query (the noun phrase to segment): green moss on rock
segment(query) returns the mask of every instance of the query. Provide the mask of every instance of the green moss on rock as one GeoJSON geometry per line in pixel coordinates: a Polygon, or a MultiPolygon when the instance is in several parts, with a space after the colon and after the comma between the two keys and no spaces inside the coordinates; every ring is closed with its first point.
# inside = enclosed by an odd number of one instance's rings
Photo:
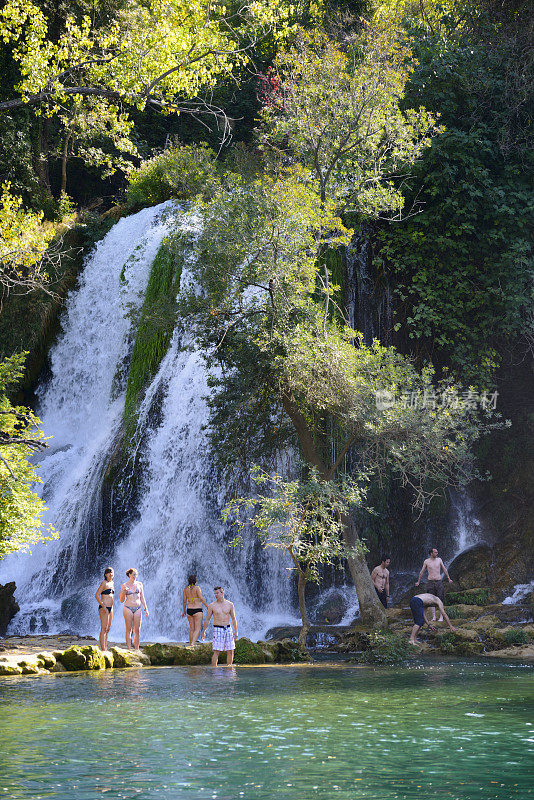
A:
{"type": "Polygon", "coordinates": [[[151,660],[149,656],[143,652],[139,651],[131,651],[116,647],[112,647],[111,652],[113,656],[114,668],[128,668],[148,666],[151,664],[151,660]]]}
{"type": "Polygon", "coordinates": [[[37,661],[44,669],[51,670],[54,665],[56,664],[56,660],[55,656],[51,653],[47,652],[42,652],[37,655],[37,661]]]}
{"type": "Polygon", "coordinates": [[[65,650],[57,653],[55,653],[57,659],[63,664],[67,671],[73,671],[82,670],[85,668],[86,658],[80,647],[73,645],[65,650]]]}
{"type": "Polygon", "coordinates": [[[17,675],[22,675],[22,669],[20,666],[11,664],[0,664],[0,675],[4,676],[17,675]]]}
{"type": "Polygon", "coordinates": [[[447,605],[484,606],[490,602],[490,593],[489,589],[483,588],[477,588],[473,589],[470,589],[459,592],[451,591],[446,593],[445,601],[447,605]]]}
{"type": "Polygon", "coordinates": [[[260,643],[253,643],[250,639],[243,637],[236,641],[235,645],[234,660],[235,664],[260,664],[265,663],[265,653],[260,643]]]}
{"type": "Polygon", "coordinates": [[[189,665],[206,665],[211,662],[212,652],[212,648],[211,644],[199,644],[192,647],[183,646],[177,648],[174,660],[172,664],[176,666],[189,665]]]}

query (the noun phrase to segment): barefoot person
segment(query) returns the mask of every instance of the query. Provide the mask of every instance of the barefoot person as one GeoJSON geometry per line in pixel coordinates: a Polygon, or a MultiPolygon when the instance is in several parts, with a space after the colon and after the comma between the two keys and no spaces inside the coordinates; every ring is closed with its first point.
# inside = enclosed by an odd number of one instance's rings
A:
{"type": "Polygon", "coordinates": [[[233,662],[235,645],[235,641],[238,637],[237,623],[235,615],[234,604],[224,598],[224,591],[222,587],[214,587],[215,601],[209,604],[202,634],[202,640],[204,640],[207,628],[211,618],[213,615],[213,638],[212,645],[213,653],[211,662],[212,666],[217,666],[220,651],[226,651],[227,657],[227,665],[230,666],[233,662]]]}
{"type": "Polygon", "coordinates": [[[425,614],[425,609],[432,607],[435,613],[435,608],[437,607],[449,626],[450,630],[454,632],[456,630],[452,625],[446,613],[441,599],[434,595],[429,593],[422,593],[413,597],[410,602],[410,608],[412,612],[414,623],[409,640],[410,645],[418,646],[416,636],[421,627],[427,623],[432,630],[437,630],[430,623],[425,614]]]}
{"type": "Polygon", "coordinates": [[[100,649],[103,651],[107,649],[108,634],[110,629],[113,617],[114,573],[113,568],[107,568],[104,572],[104,579],[100,584],[95,594],[95,597],[99,605],[99,612],[101,627],[99,638],[100,649]]]}
{"type": "Polygon", "coordinates": [[[197,641],[201,631],[203,614],[202,605],[208,607],[202,595],[201,589],[196,584],[196,575],[188,575],[188,585],[183,591],[183,612],[182,617],[187,616],[190,628],[189,635],[189,644],[194,645],[197,641]]]}
{"type": "MultiPolygon", "coordinates": [[[[438,555],[438,549],[432,546],[429,551],[429,556],[424,562],[415,585],[419,586],[424,571],[427,570],[427,580],[425,588],[427,593],[434,595],[444,601],[444,592],[441,574],[442,569],[450,584],[452,581],[442,560],[438,555]]],[[[435,608],[433,608],[433,614],[432,619],[435,620],[435,608]]],[[[441,615],[439,621],[443,621],[441,615]]]]}
{"type": "Polygon", "coordinates": [[[144,609],[146,618],[149,615],[143,589],[143,584],[137,580],[138,572],[135,568],[131,568],[126,571],[128,581],[122,584],[120,592],[120,602],[124,603],[123,612],[126,628],[126,645],[127,649],[131,649],[132,643],[132,628],[133,630],[133,645],[135,650],[139,650],[140,638],[140,632],[142,617],[142,610],[144,609]]]}
{"type": "Polygon", "coordinates": [[[387,608],[390,594],[389,581],[389,576],[390,574],[388,569],[390,562],[389,556],[384,556],[381,561],[381,564],[374,568],[371,574],[371,578],[375,587],[376,592],[381,602],[385,608],[387,608]]]}

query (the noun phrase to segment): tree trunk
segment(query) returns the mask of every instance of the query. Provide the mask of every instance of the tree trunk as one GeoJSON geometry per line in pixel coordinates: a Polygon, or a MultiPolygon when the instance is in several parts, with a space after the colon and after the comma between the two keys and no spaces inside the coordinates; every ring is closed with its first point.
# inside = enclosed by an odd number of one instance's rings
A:
{"type": "MultiPolygon", "coordinates": [[[[350,571],[355,587],[360,609],[361,617],[363,624],[374,628],[384,627],[388,624],[384,608],[379,600],[364,557],[360,555],[355,555],[347,558],[350,571]]],[[[345,521],[344,534],[344,540],[347,547],[352,548],[358,547],[360,541],[353,521],[347,517],[345,521]]]]}
{"type": "Polygon", "coordinates": [[[48,135],[49,131],[49,123],[48,119],[40,117],[38,121],[38,129],[34,157],[34,165],[39,184],[47,196],[51,197],[51,190],[50,186],[48,157],[49,147],[48,135]]]}
{"type": "Polygon", "coordinates": [[[67,168],[68,152],[69,144],[72,136],[72,132],[73,131],[69,130],[66,135],[65,139],[62,153],[61,170],[61,194],[66,194],[67,178],[67,168]]]}
{"type": "Polygon", "coordinates": [[[298,639],[299,645],[305,648],[306,644],[307,636],[310,626],[306,608],[305,595],[306,579],[304,573],[299,569],[298,576],[298,594],[299,606],[302,622],[302,628],[298,639]]]}

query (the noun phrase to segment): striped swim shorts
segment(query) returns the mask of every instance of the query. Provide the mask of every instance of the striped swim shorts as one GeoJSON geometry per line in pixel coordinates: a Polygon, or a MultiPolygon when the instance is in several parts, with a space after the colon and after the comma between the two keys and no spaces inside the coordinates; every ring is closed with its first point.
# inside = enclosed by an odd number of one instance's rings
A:
{"type": "Polygon", "coordinates": [[[230,625],[226,626],[220,626],[214,625],[213,634],[212,649],[219,651],[226,651],[235,649],[235,646],[232,628],[230,625]]]}

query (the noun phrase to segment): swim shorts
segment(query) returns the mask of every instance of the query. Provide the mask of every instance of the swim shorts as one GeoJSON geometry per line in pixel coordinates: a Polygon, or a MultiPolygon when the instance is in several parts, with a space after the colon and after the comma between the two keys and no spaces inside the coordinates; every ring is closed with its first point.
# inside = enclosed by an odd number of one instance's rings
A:
{"type": "Polygon", "coordinates": [[[421,627],[424,626],[426,621],[424,617],[424,605],[422,599],[418,597],[413,597],[410,602],[410,606],[415,624],[421,627]]]}
{"type": "Polygon", "coordinates": [[[387,608],[387,594],[385,589],[381,591],[379,590],[375,587],[376,592],[380,600],[380,601],[385,608],[387,608]]]}
{"type": "Polygon", "coordinates": [[[441,579],[439,580],[435,580],[427,581],[426,586],[426,592],[432,594],[437,597],[443,601],[444,599],[444,592],[443,583],[441,579]]]}
{"type": "Polygon", "coordinates": [[[212,647],[213,650],[222,651],[234,650],[235,646],[232,628],[230,625],[226,626],[222,626],[214,625],[212,647]]]}

